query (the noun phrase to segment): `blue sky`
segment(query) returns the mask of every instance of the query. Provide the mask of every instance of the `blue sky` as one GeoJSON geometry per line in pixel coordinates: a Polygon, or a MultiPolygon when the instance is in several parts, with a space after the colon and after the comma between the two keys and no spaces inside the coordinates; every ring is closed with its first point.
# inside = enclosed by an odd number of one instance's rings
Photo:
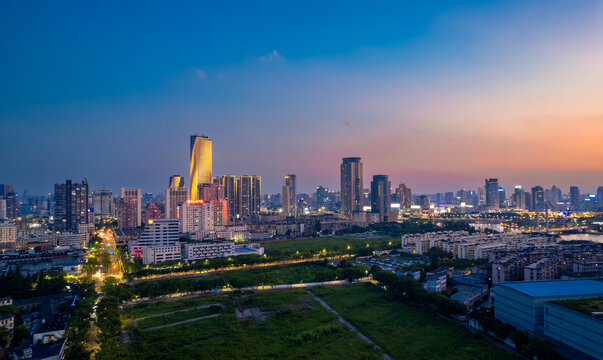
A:
{"type": "Polygon", "coordinates": [[[86,2],[2,2],[0,6],[0,118],[2,137],[0,145],[0,181],[37,193],[50,192],[54,182],[87,177],[93,188],[138,186],[149,192],[162,192],[171,174],[188,174],[188,137],[195,133],[210,135],[214,142],[214,174],[260,174],[265,192],[278,192],[284,174],[297,173],[302,192],[321,184],[338,189],[338,167],[342,156],[360,156],[364,159],[366,179],[377,173],[389,174],[394,185],[403,180],[418,192],[443,191],[480,185],[485,177],[499,177],[504,186],[543,184],[567,187],[576,183],[589,192],[603,182],[602,148],[599,143],[603,130],[603,5],[596,1],[469,1],[411,2],[241,2],[173,3],[149,1],[88,3],[86,2]]]}

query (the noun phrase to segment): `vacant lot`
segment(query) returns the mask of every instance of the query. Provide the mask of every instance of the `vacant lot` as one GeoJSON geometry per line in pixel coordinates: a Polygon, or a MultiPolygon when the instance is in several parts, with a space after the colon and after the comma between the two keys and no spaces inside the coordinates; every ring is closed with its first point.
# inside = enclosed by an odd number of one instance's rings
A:
{"type": "Polygon", "coordinates": [[[400,244],[400,238],[370,238],[348,237],[326,237],[322,238],[315,238],[295,239],[280,241],[268,241],[261,243],[268,255],[292,255],[298,252],[305,255],[312,254],[325,254],[324,250],[326,250],[326,255],[333,254],[357,253],[358,249],[369,247],[373,249],[382,249],[390,246],[388,244],[396,245],[400,244]]]}
{"type": "Polygon", "coordinates": [[[465,327],[451,320],[444,319],[415,305],[398,302],[383,291],[369,284],[311,289],[314,293],[323,299],[344,317],[355,325],[363,333],[380,345],[386,353],[400,359],[511,359],[515,357],[496,347],[486,340],[476,335],[471,334],[465,327]]]}
{"type": "MultiPolygon", "coordinates": [[[[324,309],[303,290],[287,290],[248,294],[233,294],[227,297],[222,297],[225,306],[217,317],[208,318],[189,323],[148,331],[138,328],[137,340],[128,345],[131,354],[140,359],[292,359],[376,359],[383,358],[373,348],[337,321],[334,315],[324,309]]],[[[142,320],[141,324],[152,319],[153,325],[195,317],[197,311],[142,320]]],[[[173,302],[164,308],[156,304],[153,310],[162,311],[177,308],[183,309],[192,306],[190,302],[185,305],[178,305],[178,302],[173,302]]],[[[130,310],[129,317],[134,316],[130,310]]]]}

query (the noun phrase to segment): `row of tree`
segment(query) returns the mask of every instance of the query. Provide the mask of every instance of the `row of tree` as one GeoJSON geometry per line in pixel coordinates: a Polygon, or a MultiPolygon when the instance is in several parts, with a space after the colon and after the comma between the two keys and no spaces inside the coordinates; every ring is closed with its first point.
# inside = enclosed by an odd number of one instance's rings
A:
{"type": "Polygon", "coordinates": [[[20,299],[32,297],[41,296],[52,294],[62,291],[66,287],[65,273],[61,272],[41,272],[34,274],[29,274],[23,275],[18,267],[13,269],[11,266],[5,273],[0,274],[0,297],[10,296],[14,299],[20,299]]]}
{"type": "Polygon", "coordinates": [[[88,360],[92,352],[86,349],[85,344],[88,338],[88,334],[91,324],[91,317],[97,296],[95,289],[94,282],[88,278],[81,278],[79,282],[80,288],[79,294],[81,298],[77,308],[72,311],[66,333],[66,343],[65,360],[88,360]]]}

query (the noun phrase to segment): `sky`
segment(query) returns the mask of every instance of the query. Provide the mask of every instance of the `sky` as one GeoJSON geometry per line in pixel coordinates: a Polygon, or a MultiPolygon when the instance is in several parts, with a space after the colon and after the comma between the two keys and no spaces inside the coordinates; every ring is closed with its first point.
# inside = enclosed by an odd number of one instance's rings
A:
{"type": "Polygon", "coordinates": [[[86,178],[93,189],[135,186],[152,193],[164,192],[171,174],[185,175],[188,183],[190,134],[205,134],[213,140],[213,174],[261,175],[263,192],[279,193],[285,174],[297,174],[299,192],[311,192],[320,184],[338,191],[341,157],[362,156],[365,188],[374,174],[388,174],[393,186],[405,181],[416,193],[439,192],[483,186],[484,178],[497,177],[504,188],[558,185],[566,192],[571,184],[588,193],[603,185],[603,2],[595,0],[460,1],[399,1],[370,3],[353,1],[196,2],[124,1],[83,2],[79,1],[2,1],[0,9],[0,181],[35,194],[51,193],[55,183],[86,178]]]}

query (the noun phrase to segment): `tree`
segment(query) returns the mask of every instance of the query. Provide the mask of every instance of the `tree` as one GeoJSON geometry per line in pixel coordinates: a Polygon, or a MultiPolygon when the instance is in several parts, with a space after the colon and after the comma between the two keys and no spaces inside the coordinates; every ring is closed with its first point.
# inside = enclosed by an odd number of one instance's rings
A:
{"type": "Polygon", "coordinates": [[[0,327],[0,348],[5,348],[8,346],[10,339],[11,332],[10,331],[8,328],[3,326],[4,327],[0,327]]]}
{"type": "Polygon", "coordinates": [[[562,357],[554,351],[555,347],[548,339],[542,338],[535,338],[530,341],[525,347],[525,353],[530,357],[535,357],[540,360],[558,359],[562,359],[562,357]]]}
{"type": "Polygon", "coordinates": [[[12,343],[14,347],[18,347],[21,343],[23,340],[28,338],[30,334],[29,330],[26,326],[21,324],[15,327],[13,332],[13,336],[12,343]]]}
{"type": "Polygon", "coordinates": [[[513,331],[510,336],[510,338],[513,342],[515,345],[516,349],[520,352],[522,351],[524,346],[529,343],[529,337],[527,332],[523,331],[513,331]]]}

